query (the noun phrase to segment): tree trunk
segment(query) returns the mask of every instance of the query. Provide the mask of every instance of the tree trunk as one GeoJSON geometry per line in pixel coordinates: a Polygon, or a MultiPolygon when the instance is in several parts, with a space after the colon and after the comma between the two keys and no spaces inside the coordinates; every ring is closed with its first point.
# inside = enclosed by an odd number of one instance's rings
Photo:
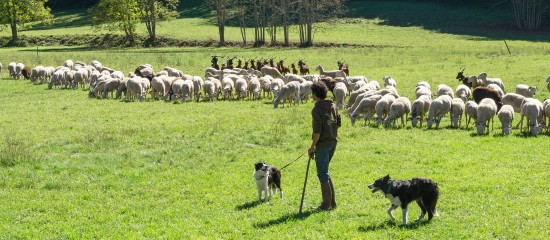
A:
{"type": "Polygon", "coordinates": [[[12,41],[14,42],[18,40],[17,21],[17,13],[15,3],[14,1],[10,1],[11,5],[8,8],[10,12],[12,17],[10,21],[10,25],[12,34],[12,41]]]}
{"type": "Polygon", "coordinates": [[[12,41],[14,42],[18,40],[18,36],[17,25],[16,23],[12,23],[10,24],[12,35],[12,41]]]}

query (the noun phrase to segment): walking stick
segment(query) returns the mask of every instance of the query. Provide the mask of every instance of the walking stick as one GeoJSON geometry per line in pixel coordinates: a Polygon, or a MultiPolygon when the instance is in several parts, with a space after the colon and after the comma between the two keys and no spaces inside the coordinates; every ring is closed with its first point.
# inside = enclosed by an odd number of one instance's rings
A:
{"type": "Polygon", "coordinates": [[[306,187],[308,176],[309,168],[311,159],[314,157],[310,155],[308,161],[304,183],[302,195],[300,205],[299,213],[301,214],[302,212],[303,203],[305,194],[306,187]]]}

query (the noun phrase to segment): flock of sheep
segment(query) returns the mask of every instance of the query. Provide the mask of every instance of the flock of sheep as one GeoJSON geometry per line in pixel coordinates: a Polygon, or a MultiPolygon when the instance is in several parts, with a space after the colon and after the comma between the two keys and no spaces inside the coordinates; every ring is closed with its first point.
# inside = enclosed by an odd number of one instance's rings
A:
{"type": "MultiPolygon", "coordinates": [[[[206,101],[237,99],[247,99],[271,98],[275,108],[282,104],[298,104],[309,99],[311,95],[311,85],[318,81],[324,82],[330,90],[338,107],[345,110],[353,125],[361,114],[367,125],[373,119],[377,128],[381,123],[385,127],[396,126],[396,120],[401,119],[402,128],[410,118],[413,127],[422,126],[425,119],[428,130],[434,125],[438,129],[442,118],[449,113],[452,127],[457,128],[461,127],[462,117],[466,117],[466,130],[473,118],[478,134],[489,134],[495,115],[501,121],[503,134],[510,135],[514,113],[521,113],[521,119],[515,127],[523,130],[523,122],[526,117],[527,131],[535,136],[550,125],[546,118],[550,118],[550,99],[543,102],[533,98],[538,88],[520,84],[516,85],[515,93],[506,93],[503,80],[496,78],[488,78],[486,73],[481,73],[477,76],[464,77],[462,69],[456,78],[465,84],[457,86],[455,90],[444,84],[437,85],[434,96],[429,82],[421,81],[416,85],[414,101],[398,94],[396,80],[386,75],[383,80],[383,87],[375,80],[369,81],[363,76],[350,77],[342,70],[325,71],[321,64],[316,67],[319,74],[300,75],[293,73],[281,74],[277,67],[266,65],[258,69],[248,69],[236,68],[219,70],[210,66],[205,71],[205,78],[185,74],[176,68],[168,67],[155,73],[152,66],[148,64],[138,66],[135,71],[126,75],[122,72],[102,65],[99,61],[95,60],[89,64],[67,60],[62,66],[54,67],[37,66],[31,69],[20,63],[10,62],[8,68],[10,77],[18,79],[22,76],[32,83],[47,83],[49,89],[56,88],[89,89],[89,96],[120,99],[123,93],[128,101],[136,100],[143,101],[149,92],[152,99],[168,101],[198,101],[202,98],[206,101]]],[[[545,81],[550,92],[550,76],[545,81]]],[[[0,62],[0,75],[3,66],[0,62]]]]}

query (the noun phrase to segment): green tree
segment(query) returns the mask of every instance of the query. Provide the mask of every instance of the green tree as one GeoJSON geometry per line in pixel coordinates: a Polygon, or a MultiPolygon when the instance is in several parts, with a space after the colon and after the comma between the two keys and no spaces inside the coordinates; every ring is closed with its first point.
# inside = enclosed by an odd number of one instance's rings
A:
{"type": "Polygon", "coordinates": [[[12,41],[18,41],[18,29],[31,28],[33,23],[39,22],[46,23],[50,23],[53,17],[50,12],[49,8],[45,6],[46,0],[0,0],[0,24],[5,25],[9,25],[11,29],[12,37],[12,41]]]}
{"type": "Polygon", "coordinates": [[[140,20],[140,12],[138,6],[138,2],[135,0],[100,0],[96,5],[89,9],[89,14],[91,17],[94,28],[104,28],[110,31],[122,30],[130,41],[133,42],[135,33],[136,25],[140,20]]]}
{"type": "Polygon", "coordinates": [[[148,33],[150,42],[154,43],[156,39],[156,25],[161,21],[173,20],[180,15],[176,10],[180,0],[137,0],[142,22],[145,23],[148,33]]]}

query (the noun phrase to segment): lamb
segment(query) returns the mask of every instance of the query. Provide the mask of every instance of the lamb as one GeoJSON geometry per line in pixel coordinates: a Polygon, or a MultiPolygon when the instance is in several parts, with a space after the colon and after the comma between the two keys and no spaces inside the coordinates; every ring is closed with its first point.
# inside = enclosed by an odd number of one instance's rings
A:
{"type": "Polygon", "coordinates": [[[430,104],[427,122],[427,128],[430,130],[434,121],[436,124],[436,129],[438,129],[440,122],[442,117],[449,112],[450,112],[452,103],[452,99],[449,95],[445,94],[438,97],[430,104]]]}
{"type": "Polygon", "coordinates": [[[217,100],[219,100],[220,93],[222,92],[222,84],[220,80],[216,78],[208,78],[208,80],[212,82],[214,85],[214,93],[216,97],[217,100]]]}
{"type": "Polygon", "coordinates": [[[375,110],[377,115],[377,119],[376,126],[377,128],[382,122],[385,117],[386,118],[390,110],[391,104],[395,101],[396,97],[390,94],[386,94],[388,95],[383,95],[381,99],[377,102],[375,106],[375,110]]]}
{"type": "Polygon", "coordinates": [[[294,100],[294,105],[299,104],[300,102],[300,94],[299,89],[300,91],[299,84],[296,82],[289,82],[282,87],[279,93],[274,101],[274,108],[278,108],[279,102],[282,101],[284,107],[284,101],[287,99],[292,100],[290,101],[294,100]]]}
{"type": "Polygon", "coordinates": [[[437,88],[437,92],[436,96],[439,97],[439,96],[446,95],[450,96],[451,99],[454,98],[454,92],[451,87],[448,86],[444,84],[439,84],[437,88]]]}
{"type": "MultiPolygon", "coordinates": [[[[450,115],[451,119],[452,125],[455,128],[459,128],[461,124],[461,120],[464,112],[465,110],[465,106],[464,101],[460,98],[456,98],[452,99],[450,115]]],[[[459,86],[463,86],[467,87],[468,86],[462,85],[459,86]]]]}
{"type": "Polygon", "coordinates": [[[248,85],[247,81],[243,78],[239,78],[235,83],[235,88],[237,96],[237,100],[239,100],[242,98],[246,98],[247,94],[248,85]]]}
{"type": "Polygon", "coordinates": [[[111,78],[105,83],[104,88],[102,94],[102,98],[107,98],[110,92],[111,98],[113,98],[113,92],[118,89],[120,85],[121,79],[117,78],[111,78]]]}
{"type": "Polygon", "coordinates": [[[316,71],[319,71],[321,76],[322,75],[327,76],[333,78],[333,79],[337,77],[346,77],[346,75],[344,71],[342,70],[337,70],[325,71],[322,65],[318,65],[316,68],[316,71]]]}
{"type": "Polygon", "coordinates": [[[225,100],[232,97],[232,92],[235,84],[231,78],[225,77],[222,80],[223,96],[223,100],[225,100]]]}
{"type": "Polygon", "coordinates": [[[416,99],[412,104],[411,109],[412,114],[411,115],[411,122],[413,127],[417,127],[418,119],[420,119],[420,127],[422,127],[422,124],[424,119],[425,113],[429,111],[429,107],[432,102],[432,100],[431,96],[423,95],[416,99]]]}
{"type": "Polygon", "coordinates": [[[494,100],[497,106],[497,112],[502,106],[502,99],[499,95],[499,94],[496,90],[486,87],[478,87],[473,90],[472,95],[473,98],[475,102],[479,104],[483,98],[490,98],[494,100]]]}
{"type": "Polygon", "coordinates": [[[384,76],[383,81],[384,79],[384,87],[391,86],[396,87],[396,82],[392,77],[388,76],[384,76]]]}
{"type": "Polygon", "coordinates": [[[517,84],[516,87],[515,93],[519,94],[526,97],[531,98],[536,94],[537,88],[536,86],[530,86],[523,84],[517,84]]]}
{"type": "Polygon", "coordinates": [[[216,94],[215,86],[213,82],[209,80],[205,80],[203,86],[203,90],[206,96],[207,94],[208,96],[210,101],[214,101],[216,94]]]}
{"type": "Polygon", "coordinates": [[[515,112],[520,113],[521,109],[521,104],[525,99],[526,97],[516,93],[508,93],[503,96],[502,101],[503,104],[510,105],[513,107],[514,111],[515,112]]]}
{"type": "Polygon", "coordinates": [[[333,90],[333,92],[336,102],[338,109],[342,109],[344,106],[344,101],[346,97],[347,93],[347,88],[345,84],[340,82],[337,82],[333,90]]]}
{"type": "Polygon", "coordinates": [[[411,109],[411,104],[410,100],[406,97],[399,97],[391,104],[389,113],[385,120],[384,121],[384,126],[385,128],[389,127],[392,122],[395,126],[395,122],[397,118],[401,118],[402,123],[402,127],[404,127],[409,114],[411,109]]]}
{"type": "Polygon", "coordinates": [[[503,83],[501,79],[499,78],[487,78],[487,73],[483,72],[479,74],[477,78],[481,80],[484,86],[488,86],[490,84],[494,84],[498,85],[505,93],[505,88],[503,83]]]}
{"type": "Polygon", "coordinates": [[[514,108],[510,105],[503,105],[499,111],[498,111],[497,115],[501,123],[502,127],[502,134],[508,136],[510,133],[512,129],[512,122],[514,118],[514,108]]]}
{"type": "Polygon", "coordinates": [[[279,72],[277,68],[268,66],[269,65],[266,65],[262,67],[261,70],[260,70],[263,76],[267,75],[271,76],[275,78],[283,78],[282,74],[279,72]]]}
{"type": "Polygon", "coordinates": [[[486,134],[490,134],[489,128],[489,124],[491,124],[491,130],[494,130],[493,125],[494,121],[493,119],[497,112],[497,105],[495,101],[493,99],[489,98],[485,98],[480,101],[480,102],[478,106],[477,113],[476,125],[477,131],[477,135],[479,135],[483,134],[486,129],[486,134]]]}
{"type": "Polygon", "coordinates": [[[260,82],[256,76],[252,76],[254,77],[250,77],[248,87],[248,96],[254,100],[258,100],[259,98],[260,93],[261,89],[261,85],[260,82]]]}
{"type": "Polygon", "coordinates": [[[458,85],[456,89],[456,96],[462,99],[463,101],[464,104],[470,96],[471,94],[470,88],[468,86],[464,85],[458,85]]]}
{"type": "Polygon", "coordinates": [[[372,95],[372,96],[365,98],[363,98],[353,112],[349,115],[352,125],[354,125],[357,118],[359,114],[363,113],[364,115],[365,125],[367,125],[367,120],[369,125],[370,125],[370,120],[374,115],[376,111],[375,107],[377,102],[382,98],[382,95],[372,95]]]}
{"type": "Polygon", "coordinates": [[[8,65],[9,76],[15,79],[16,77],[16,71],[15,73],[16,63],[14,62],[10,62],[8,65]]]}
{"type": "Polygon", "coordinates": [[[545,116],[544,112],[543,105],[539,100],[531,98],[526,98],[523,103],[521,107],[521,119],[519,123],[520,125],[520,130],[523,134],[523,120],[525,116],[527,119],[527,126],[528,130],[533,136],[537,136],[541,131],[543,126],[545,116]]]}
{"type": "Polygon", "coordinates": [[[487,87],[493,89],[498,92],[499,96],[502,98],[504,96],[504,92],[503,91],[498,85],[494,84],[488,84],[487,87]]]}
{"type": "Polygon", "coordinates": [[[465,108],[466,122],[466,129],[468,129],[469,124],[472,118],[475,119],[477,119],[477,111],[478,105],[475,101],[469,100],[471,101],[466,102],[465,108]]]}

